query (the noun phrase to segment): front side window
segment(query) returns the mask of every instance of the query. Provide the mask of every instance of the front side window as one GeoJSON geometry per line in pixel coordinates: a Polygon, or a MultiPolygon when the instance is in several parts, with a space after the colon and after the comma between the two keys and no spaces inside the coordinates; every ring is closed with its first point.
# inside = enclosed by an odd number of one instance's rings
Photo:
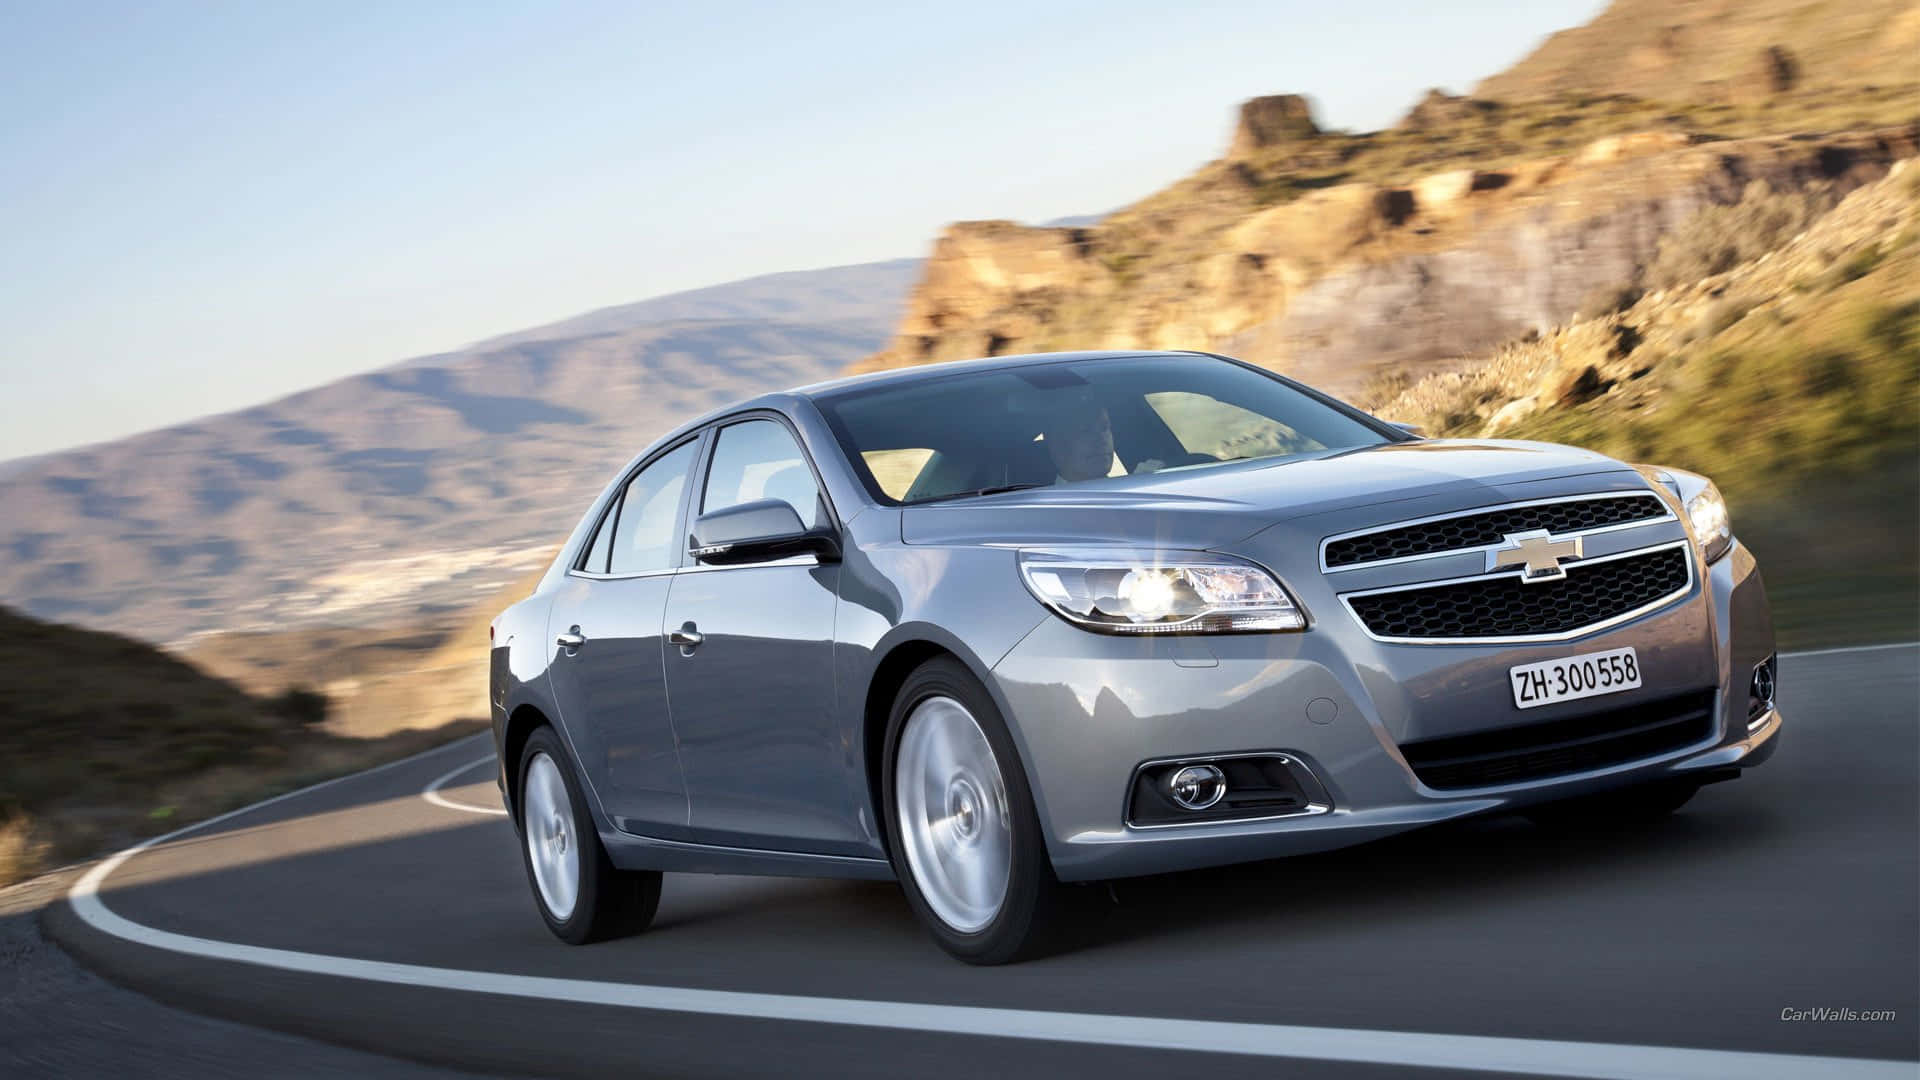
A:
{"type": "Polygon", "coordinates": [[[815,478],[796,440],[785,426],[775,421],[756,419],[728,425],[719,431],[699,512],[703,513],[765,499],[778,499],[792,506],[804,525],[811,528],[825,525],[824,511],[815,478]]]}
{"type": "MultiPolygon", "coordinates": [[[[650,463],[629,481],[614,512],[609,515],[601,530],[605,532],[611,524],[608,573],[628,574],[672,568],[675,551],[675,526],[696,443],[689,441],[650,463]]],[[[597,537],[595,548],[601,547],[597,537]]]]}
{"type": "Polygon", "coordinates": [[[1122,482],[1122,478],[1260,460],[1273,462],[1393,441],[1368,420],[1259,371],[1216,358],[1199,356],[1143,356],[1067,361],[932,377],[922,381],[853,388],[816,399],[850,462],[860,465],[871,490],[885,502],[908,504],[1009,488],[1122,482]]]}

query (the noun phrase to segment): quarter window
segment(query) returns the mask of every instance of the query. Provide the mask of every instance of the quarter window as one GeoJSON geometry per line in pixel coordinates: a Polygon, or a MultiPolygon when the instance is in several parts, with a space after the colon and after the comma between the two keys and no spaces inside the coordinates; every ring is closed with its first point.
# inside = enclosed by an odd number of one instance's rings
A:
{"type": "Polygon", "coordinates": [[[701,507],[702,513],[764,499],[778,499],[792,506],[804,524],[814,528],[826,523],[817,483],[798,443],[784,425],[770,420],[749,420],[720,429],[714,451],[701,507]]]}
{"type": "Polygon", "coordinates": [[[696,443],[688,442],[660,457],[637,473],[628,483],[615,516],[608,519],[614,526],[610,547],[609,573],[628,574],[671,568],[675,553],[675,526],[696,443]]]}

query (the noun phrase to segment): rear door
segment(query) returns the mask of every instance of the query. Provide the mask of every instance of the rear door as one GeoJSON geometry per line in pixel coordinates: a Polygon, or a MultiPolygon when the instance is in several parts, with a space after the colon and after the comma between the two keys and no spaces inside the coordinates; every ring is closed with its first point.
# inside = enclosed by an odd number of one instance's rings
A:
{"type": "MultiPolygon", "coordinates": [[[[832,649],[840,567],[805,554],[753,565],[686,565],[673,580],[665,627],[699,634],[696,646],[669,645],[666,657],[667,682],[688,786],[692,825],[700,842],[766,849],[869,855],[863,823],[864,784],[835,721],[832,649]]],[[[812,466],[793,430],[774,416],[757,416],[719,426],[712,439],[702,488],[688,516],[769,497],[788,501],[808,525],[831,525],[834,519],[812,466]]]]}
{"type": "Polygon", "coordinates": [[[549,640],[555,655],[549,670],[556,701],[583,768],[602,804],[620,830],[669,838],[685,836],[688,807],[664,682],[662,620],[673,573],[682,560],[686,488],[700,442],[696,437],[656,455],[633,474],[601,520],[593,540],[558,591],[549,615],[549,640]]]}

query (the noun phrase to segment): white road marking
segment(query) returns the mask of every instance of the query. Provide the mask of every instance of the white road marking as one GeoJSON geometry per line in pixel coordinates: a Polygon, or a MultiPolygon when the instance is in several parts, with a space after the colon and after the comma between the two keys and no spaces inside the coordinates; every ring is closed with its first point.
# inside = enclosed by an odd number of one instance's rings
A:
{"type": "Polygon", "coordinates": [[[1796,651],[1781,653],[1781,657],[1807,657],[1855,652],[1871,652],[1888,650],[1920,648],[1920,642],[1903,642],[1861,646],[1839,647],[1811,650],[1796,651]]]}
{"type": "MultiPolygon", "coordinates": [[[[67,898],[80,919],[97,931],[136,944],[182,954],[296,972],[406,986],[648,1010],[1110,1046],[1568,1077],[1644,1077],[1671,1080],[1714,1080],[1734,1074],[1749,1080],[1792,1080],[1811,1075],[1863,1080],[1911,1080],[1913,1062],[1587,1042],[1195,1020],[710,990],[475,971],[379,961],[245,945],[175,933],[133,922],[105,906],[99,888],[112,873],[144,850],[238,816],[343,782],[400,766],[448,747],[441,748],[274,798],[145,841],[99,863],[72,885],[67,898]]],[[[442,776],[438,784],[480,764],[477,760],[442,776]]]]}
{"type": "Polygon", "coordinates": [[[427,785],[420,793],[424,800],[434,805],[447,809],[485,815],[507,816],[508,811],[501,807],[491,807],[467,803],[451,799],[441,794],[440,789],[454,778],[481,766],[493,764],[496,760],[495,755],[490,753],[485,757],[462,765],[442,775],[427,785]]]}

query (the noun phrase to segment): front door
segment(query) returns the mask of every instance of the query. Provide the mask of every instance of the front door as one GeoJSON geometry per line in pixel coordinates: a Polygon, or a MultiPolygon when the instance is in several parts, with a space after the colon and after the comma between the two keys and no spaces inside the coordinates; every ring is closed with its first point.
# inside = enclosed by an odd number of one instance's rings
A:
{"type": "MultiPolygon", "coordinates": [[[[804,556],[757,564],[723,566],[687,565],[675,576],[667,605],[665,628],[699,634],[698,644],[667,646],[667,680],[696,836],[702,843],[835,854],[871,855],[861,815],[865,788],[859,764],[835,721],[833,638],[839,567],[804,556]]],[[[721,427],[715,437],[697,513],[775,497],[789,502],[809,526],[832,521],[811,467],[792,431],[774,419],[750,419],[721,427]]]]}
{"type": "Polygon", "coordinates": [[[604,515],[592,542],[558,591],[549,614],[549,641],[555,655],[549,670],[555,698],[587,778],[617,828],[672,839],[686,836],[688,804],[671,720],[663,671],[663,619],[674,568],[679,562],[682,504],[698,441],[689,441],[656,457],[636,472],[604,515]]]}

